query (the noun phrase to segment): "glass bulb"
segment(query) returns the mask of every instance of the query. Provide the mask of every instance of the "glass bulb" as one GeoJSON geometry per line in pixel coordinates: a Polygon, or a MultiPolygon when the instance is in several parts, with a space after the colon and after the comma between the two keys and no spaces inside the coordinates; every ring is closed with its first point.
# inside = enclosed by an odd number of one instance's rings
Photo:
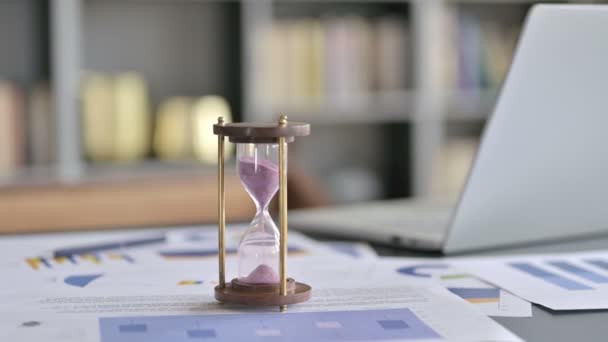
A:
{"type": "Polygon", "coordinates": [[[237,169],[241,182],[253,200],[256,206],[256,214],[248,229],[241,239],[238,250],[239,270],[239,280],[251,284],[279,284],[279,274],[278,270],[279,262],[280,234],[277,227],[268,213],[268,206],[278,189],[279,185],[278,144],[244,144],[237,144],[237,169]]]}

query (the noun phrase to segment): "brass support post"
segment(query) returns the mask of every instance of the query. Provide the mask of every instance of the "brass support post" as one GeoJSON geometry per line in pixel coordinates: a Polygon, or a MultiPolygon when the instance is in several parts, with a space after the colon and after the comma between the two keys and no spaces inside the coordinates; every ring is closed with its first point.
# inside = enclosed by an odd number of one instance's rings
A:
{"type": "MultiPolygon", "coordinates": [[[[226,220],[225,215],[225,200],[224,177],[224,135],[218,135],[218,241],[219,263],[219,285],[221,288],[225,288],[225,240],[224,242],[226,220]]],[[[224,125],[224,117],[218,117],[218,125],[224,125]]]]}
{"type": "MultiPolygon", "coordinates": [[[[283,296],[287,295],[287,243],[288,226],[287,211],[287,181],[286,148],[286,137],[279,137],[279,210],[280,232],[280,295],[283,296]]],[[[281,115],[279,122],[280,126],[287,126],[287,116],[281,115]]],[[[286,310],[286,305],[280,307],[281,312],[286,310]]]]}

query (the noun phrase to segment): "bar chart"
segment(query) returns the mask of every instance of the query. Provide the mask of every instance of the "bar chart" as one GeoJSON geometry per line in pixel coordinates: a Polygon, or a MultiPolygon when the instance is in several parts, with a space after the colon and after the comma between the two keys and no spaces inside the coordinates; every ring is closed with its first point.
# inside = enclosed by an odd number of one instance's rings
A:
{"type": "Polygon", "coordinates": [[[123,317],[101,318],[100,323],[101,342],[125,342],[129,341],[166,342],[192,341],[202,339],[210,339],[214,341],[266,341],[264,340],[301,342],[316,341],[386,340],[411,340],[440,338],[439,334],[421,320],[409,309],[382,309],[377,310],[342,311],[328,312],[271,313],[179,316],[143,317],[123,317]]]}

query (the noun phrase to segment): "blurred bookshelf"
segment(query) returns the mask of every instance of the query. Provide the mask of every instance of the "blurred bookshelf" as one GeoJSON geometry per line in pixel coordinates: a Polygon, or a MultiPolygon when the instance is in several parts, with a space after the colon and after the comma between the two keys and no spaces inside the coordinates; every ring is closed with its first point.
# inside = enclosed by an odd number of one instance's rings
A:
{"type": "MultiPolygon", "coordinates": [[[[0,172],[0,191],[26,184],[88,184],[102,178],[132,179],[147,173],[179,178],[180,172],[193,173],[203,180],[211,179],[216,147],[209,125],[221,114],[235,121],[270,121],[285,113],[292,119],[313,124],[313,139],[301,139],[290,151],[290,162],[319,180],[334,202],[439,194],[458,191],[476,149],[479,133],[492,110],[510,64],[526,12],[537,1],[451,0],[314,1],[310,0],[205,1],[201,0],[7,0],[0,2],[0,172]],[[346,191],[358,183],[366,190],[359,193],[346,191]]],[[[587,1],[551,1],[563,3],[587,1]]]]}

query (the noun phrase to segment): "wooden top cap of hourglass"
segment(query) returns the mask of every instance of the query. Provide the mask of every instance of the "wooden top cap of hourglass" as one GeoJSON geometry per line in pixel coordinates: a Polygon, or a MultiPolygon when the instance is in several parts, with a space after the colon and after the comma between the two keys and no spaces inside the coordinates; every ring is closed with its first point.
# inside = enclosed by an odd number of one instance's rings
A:
{"type": "Polygon", "coordinates": [[[218,123],[213,125],[213,133],[217,135],[227,136],[230,142],[239,143],[278,143],[280,137],[285,137],[287,142],[292,142],[296,136],[308,136],[310,133],[310,126],[308,123],[296,122],[288,122],[287,117],[283,115],[276,123],[248,123],[244,122],[238,123],[224,123],[222,117],[218,118],[218,123]]]}

